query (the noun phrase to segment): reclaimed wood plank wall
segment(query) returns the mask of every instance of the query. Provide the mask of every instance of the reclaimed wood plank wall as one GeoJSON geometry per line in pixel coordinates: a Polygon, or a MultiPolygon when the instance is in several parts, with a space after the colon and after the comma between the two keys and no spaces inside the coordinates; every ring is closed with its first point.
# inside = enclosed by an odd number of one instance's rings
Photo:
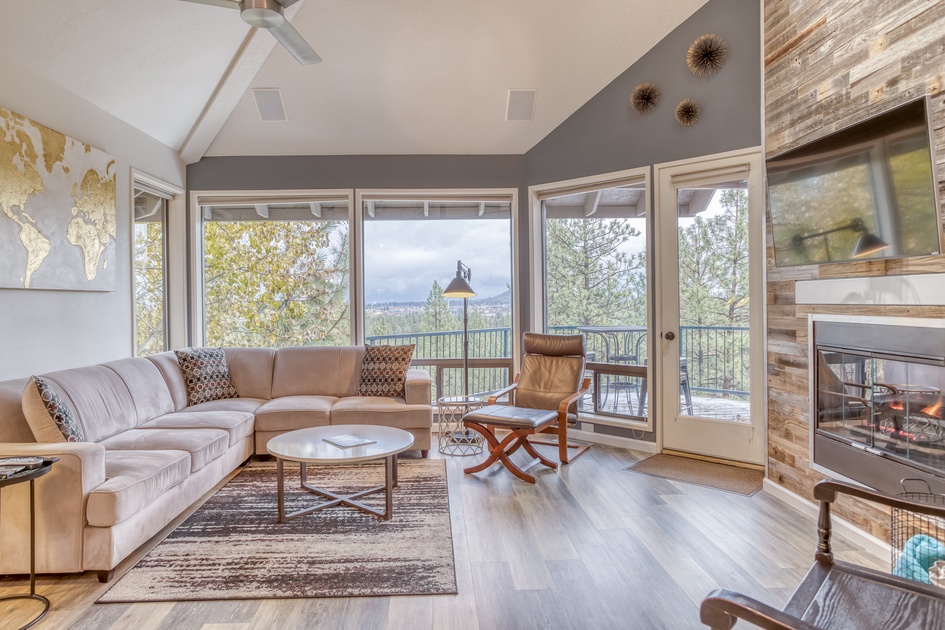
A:
{"type": "MultiPolygon", "coordinates": [[[[945,199],[945,106],[942,88],[945,75],[945,0],[764,0],[765,138],[768,158],[923,94],[932,94],[933,128],[940,199],[945,199]]],[[[929,256],[902,260],[855,262],[784,268],[774,267],[770,222],[767,231],[767,283],[768,475],[771,480],[810,500],[813,486],[822,476],[809,467],[808,314],[822,313],[945,318],[943,307],[869,306],[816,306],[795,304],[795,282],[805,279],[892,275],[919,273],[945,273],[945,256],[929,256]]],[[[888,540],[889,515],[860,502],[846,502],[837,507],[840,515],[873,535],[888,540]]]]}

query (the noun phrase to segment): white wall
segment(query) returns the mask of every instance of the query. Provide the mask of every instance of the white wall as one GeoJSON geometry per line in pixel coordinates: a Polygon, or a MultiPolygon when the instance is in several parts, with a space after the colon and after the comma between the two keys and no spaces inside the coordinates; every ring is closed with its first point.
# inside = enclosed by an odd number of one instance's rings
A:
{"type": "Polygon", "coordinates": [[[130,202],[130,169],[134,168],[183,188],[185,183],[185,168],[175,151],[16,62],[0,55],[0,105],[115,156],[117,166],[117,290],[113,292],[96,292],[0,289],[0,380],[80,366],[126,357],[132,354],[130,202]]]}

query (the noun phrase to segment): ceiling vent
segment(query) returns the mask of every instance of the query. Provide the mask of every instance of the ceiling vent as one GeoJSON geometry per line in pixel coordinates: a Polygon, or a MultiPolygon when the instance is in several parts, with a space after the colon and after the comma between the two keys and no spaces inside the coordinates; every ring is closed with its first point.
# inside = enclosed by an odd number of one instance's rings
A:
{"type": "Polygon", "coordinates": [[[263,88],[252,90],[260,120],[264,122],[287,122],[287,117],[282,97],[281,90],[274,88],[263,88]]]}
{"type": "Polygon", "coordinates": [[[508,96],[506,121],[533,121],[536,96],[536,89],[509,89],[508,96]]]}

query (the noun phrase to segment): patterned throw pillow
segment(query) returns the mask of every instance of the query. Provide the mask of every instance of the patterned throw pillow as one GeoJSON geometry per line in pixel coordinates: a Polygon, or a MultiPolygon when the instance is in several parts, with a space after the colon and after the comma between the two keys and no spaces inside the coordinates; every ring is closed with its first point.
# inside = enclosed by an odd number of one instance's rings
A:
{"type": "Polygon", "coordinates": [[[405,377],[415,349],[415,344],[400,346],[383,345],[371,346],[366,346],[362,365],[358,396],[374,396],[405,397],[405,377]]]}
{"type": "Polygon", "coordinates": [[[58,394],[48,381],[42,377],[34,376],[32,378],[41,399],[47,411],[67,442],[80,442],[85,441],[83,430],[76,420],[74,413],[67,403],[62,401],[58,394]]]}
{"type": "Polygon", "coordinates": [[[175,350],[188,390],[188,406],[221,399],[238,398],[238,393],[231,380],[223,348],[192,348],[183,350],[175,350]]]}

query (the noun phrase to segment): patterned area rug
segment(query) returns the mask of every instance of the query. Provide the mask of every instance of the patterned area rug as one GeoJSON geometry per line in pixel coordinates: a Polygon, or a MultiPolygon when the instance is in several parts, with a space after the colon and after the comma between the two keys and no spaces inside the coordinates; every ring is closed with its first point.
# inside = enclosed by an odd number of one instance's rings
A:
{"type": "MultiPolygon", "coordinates": [[[[97,601],[103,603],[232,599],[449,594],[457,593],[444,460],[400,460],[398,486],[394,491],[392,520],[386,522],[349,507],[336,507],[278,524],[275,464],[257,464],[245,468],[159,544],[97,601]]],[[[360,466],[309,467],[308,483],[345,494],[383,484],[383,465],[374,463],[360,466]]],[[[299,489],[298,467],[286,464],[286,512],[312,505],[317,497],[299,489]]],[[[384,492],[363,498],[365,504],[383,510],[384,492]]]]}
{"type": "Polygon", "coordinates": [[[627,468],[630,471],[703,486],[749,496],[761,489],[764,475],[761,471],[683,457],[661,454],[657,454],[643,460],[627,468]]]}

